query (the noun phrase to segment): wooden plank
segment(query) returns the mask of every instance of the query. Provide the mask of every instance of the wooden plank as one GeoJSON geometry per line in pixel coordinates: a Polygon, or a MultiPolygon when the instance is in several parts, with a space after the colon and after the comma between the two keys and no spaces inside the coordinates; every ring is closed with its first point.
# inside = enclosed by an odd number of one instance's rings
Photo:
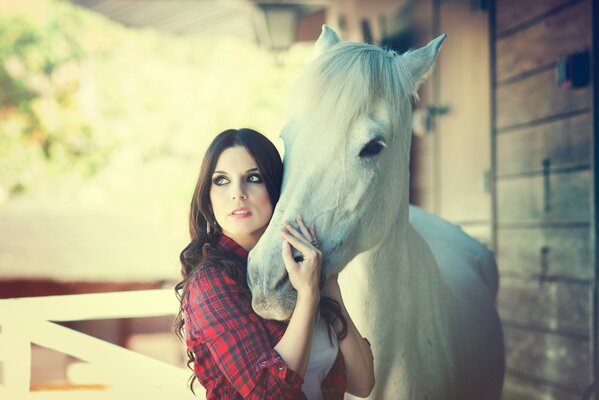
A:
{"type": "Polygon", "coordinates": [[[527,373],[531,375],[564,385],[583,388],[590,384],[592,367],[592,350],[589,340],[584,340],[546,333],[536,332],[504,325],[504,336],[506,347],[506,364],[508,368],[527,373]]]}
{"type": "Polygon", "coordinates": [[[496,6],[496,32],[500,33],[532,19],[554,8],[569,2],[569,0],[529,0],[525,1],[519,0],[502,0],[494,2],[496,6]]]}
{"type": "Polygon", "coordinates": [[[591,103],[592,86],[576,89],[563,89],[556,86],[555,81],[555,72],[551,69],[512,83],[498,86],[496,91],[497,113],[496,126],[498,130],[558,115],[589,108],[591,103]]]}
{"type": "Polygon", "coordinates": [[[498,39],[496,43],[497,75],[495,80],[500,82],[526,72],[555,62],[560,58],[568,54],[591,48],[592,40],[592,19],[591,0],[587,0],[567,8],[556,14],[552,15],[538,23],[507,37],[498,39]]]}
{"type": "MultiPolygon", "coordinates": [[[[30,326],[26,323],[19,323],[19,317],[4,319],[0,326],[1,333],[0,338],[0,348],[2,348],[2,385],[6,391],[7,396],[2,398],[19,399],[25,398],[29,391],[31,380],[31,342],[27,334],[27,330],[30,326]]],[[[26,320],[22,315],[20,317],[26,320]]]]}
{"type": "Polygon", "coordinates": [[[595,277],[591,261],[591,255],[590,228],[564,228],[555,228],[497,229],[497,242],[498,250],[496,256],[501,274],[515,275],[527,278],[538,278],[546,267],[545,274],[549,277],[558,277],[583,280],[591,280],[595,277]],[[543,248],[549,249],[543,254],[543,248]]]}
{"type": "Polygon", "coordinates": [[[179,392],[172,397],[177,398],[190,398],[184,395],[186,389],[184,383],[188,378],[187,369],[176,367],[155,359],[112,344],[99,339],[58,325],[50,322],[38,321],[32,321],[28,327],[32,328],[29,333],[31,341],[40,345],[72,356],[91,363],[110,383],[118,383],[124,380],[146,382],[148,386],[156,389],[167,387],[175,388],[177,384],[181,384],[179,392]]]}
{"type": "Polygon", "coordinates": [[[526,128],[501,134],[496,136],[497,162],[497,174],[501,175],[535,171],[542,169],[542,159],[549,159],[552,167],[590,163],[591,144],[592,118],[590,113],[583,114],[533,127],[526,128]]]}
{"type": "Polygon", "coordinates": [[[172,315],[177,311],[178,302],[173,295],[172,289],[148,290],[70,295],[8,299],[0,300],[0,321],[24,315],[43,320],[60,321],[85,320],[115,318],[139,318],[172,315]]]}
{"type": "Polygon", "coordinates": [[[512,374],[508,371],[506,375],[502,395],[502,399],[507,400],[580,400],[582,395],[582,389],[579,391],[567,391],[547,385],[535,379],[527,379],[520,375],[512,374]]]}
{"type": "Polygon", "coordinates": [[[542,222],[564,220],[587,221],[590,217],[590,198],[591,174],[589,170],[549,174],[548,180],[549,184],[547,189],[543,175],[501,179],[497,180],[497,217],[499,222],[517,222],[525,220],[542,222]]]}
{"type": "Polygon", "coordinates": [[[535,326],[557,331],[573,333],[584,337],[590,333],[592,326],[592,288],[590,284],[582,284],[566,282],[545,282],[540,284],[539,280],[534,280],[506,277],[502,277],[497,302],[502,320],[514,322],[519,324],[535,326]]]}

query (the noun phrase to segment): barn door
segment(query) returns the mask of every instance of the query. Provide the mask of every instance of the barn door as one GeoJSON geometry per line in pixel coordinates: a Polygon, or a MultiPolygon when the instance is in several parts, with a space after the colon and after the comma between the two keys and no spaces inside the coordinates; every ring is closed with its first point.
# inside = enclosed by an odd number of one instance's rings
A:
{"type": "Polygon", "coordinates": [[[416,115],[430,129],[421,131],[414,138],[414,177],[414,202],[457,224],[483,242],[489,244],[491,236],[491,200],[488,181],[491,162],[489,50],[488,33],[488,12],[470,1],[462,0],[446,0],[431,3],[429,22],[432,30],[418,40],[423,44],[437,34],[447,33],[448,37],[444,43],[431,79],[423,89],[422,96],[416,115]]]}
{"type": "Polygon", "coordinates": [[[446,32],[448,37],[437,72],[438,93],[432,111],[438,120],[436,132],[436,186],[438,191],[435,197],[435,207],[439,215],[458,224],[472,235],[489,244],[491,207],[488,177],[491,162],[489,53],[488,30],[488,12],[472,2],[461,0],[446,0],[439,2],[439,32],[446,32]]]}
{"type": "Polygon", "coordinates": [[[593,122],[592,84],[576,89],[557,86],[555,75],[557,61],[566,55],[592,50],[592,0],[572,1],[562,0],[542,1],[496,0],[494,7],[493,27],[495,60],[493,77],[495,112],[493,135],[496,161],[496,229],[497,251],[501,282],[498,304],[503,323],[507,353],[507,371],[504,399],[580,399],[584,390],[592,380],[593,287],[595,272],[592,264],[591,217],[593,213],[591,197],[592,177],[591,161],[593,122]]]}

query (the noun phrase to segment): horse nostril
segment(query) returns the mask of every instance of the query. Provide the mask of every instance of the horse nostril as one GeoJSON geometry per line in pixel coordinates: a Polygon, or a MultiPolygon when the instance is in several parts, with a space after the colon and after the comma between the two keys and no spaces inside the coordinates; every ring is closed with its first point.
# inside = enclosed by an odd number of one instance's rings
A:
{"type": "Polygon", "coordinates": [[[259,297],[261,298],[254,297],[252,301],[252,307],[257,314],[261,315],[265,313],[267,309],[267,305],[264,297],[259,297]]]}

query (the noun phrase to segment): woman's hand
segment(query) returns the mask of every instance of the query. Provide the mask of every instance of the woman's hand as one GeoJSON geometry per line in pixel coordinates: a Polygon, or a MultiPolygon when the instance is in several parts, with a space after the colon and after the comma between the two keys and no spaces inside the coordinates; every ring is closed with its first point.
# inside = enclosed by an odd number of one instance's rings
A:
{"type": "Polygon", "coordinates": [[[312,226],[308,229],[299,215],[297,215],[296,220],[299,229],[294,228],[289,222],[285,221],[283,226],[279,232],[284,239],[282,246],[282,256],[292,285],[300,295],[312,295],[319,299],[319,287],[322,259],[322,253],[315,245],[318,241],[314,227],[312,226]],[[291,245],[303,255],[303,261],[296,261],[293,256],[291,245]]]}

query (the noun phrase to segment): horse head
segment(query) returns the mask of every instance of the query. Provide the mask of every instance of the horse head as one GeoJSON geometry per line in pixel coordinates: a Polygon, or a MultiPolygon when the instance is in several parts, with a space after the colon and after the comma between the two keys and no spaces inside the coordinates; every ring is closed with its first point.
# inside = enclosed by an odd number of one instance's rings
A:
{"type": "Polygon", "coordinates": [[[411,138],[411,102],[420,83],[430,71],[445,35],[439,37],[422,48],[399,55],[369,44],[342,42],[333,30],[325,25],[316,45],[317,56],[300,78],[293,93],[289,118],[281,133],[285,145],[284,170],[282,193],[268,228],[250,254],[248,266],[248,281],[252,294],[254,310],[264,318],[283,320],[290,317],[295,305],[296,294],[289,282],[281,255],[281,238],[277,231],[285,220],[293,221],[299,213],[306,222],[315,225],[324,257],[323,264],[324,278],[340,271],[358,254],[373,248],[385,238],[393,224],[408,227],[409,154],[411,138]]]}

